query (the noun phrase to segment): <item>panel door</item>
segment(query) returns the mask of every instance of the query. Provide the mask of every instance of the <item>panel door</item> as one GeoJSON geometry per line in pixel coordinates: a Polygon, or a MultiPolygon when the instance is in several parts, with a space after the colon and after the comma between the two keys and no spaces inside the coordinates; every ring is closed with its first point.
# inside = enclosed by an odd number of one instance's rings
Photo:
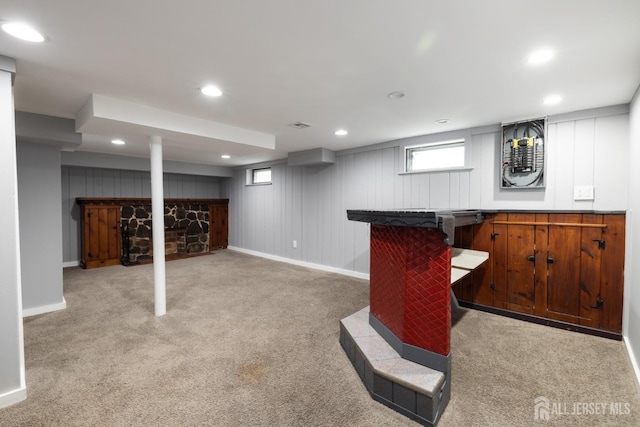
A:
{"type": "Polygon", "coordinates": [[[226,248],[228,244],[228,206],[210,206],[210,250],[214,250],[220,248],[226,248]]]}
{"type": "Polygon", "coordinates": [[[600,301],[602,301],[601,284],[602,260],[604,252],[604,248],[600,246],[599,242],[603,241],[603,236],[604,228],[590,227],[587,225],[599,225],[603,223],[603,215],[595,214],[584,214],[582,220],[584,226],[581,232],[580,257],[580,314],[579,324],[586,326],[597,328],[601,327],[602,309],[600,301]]]}
{"type": "Polygon", "coordinates": [[[596,215],[566,214],[550,214],[548,261],[547,298],[547,317],[560,320],[592,327],[599,327],[600,321],[600,309],[597,304],[600,297],[600,273],[602,252],[599,246],[599,242],[602,238],[602,228],[588,226],[602,224],[602,215],[596,215]]]}
{"type": "Polygon", "coordinates": [[[602,261],[600,281],[600,294],[603,301],[601,313],[601,322],[600,327],[603,329],[618,332],[622,332],[622,316],[624,285],[625,234],[625,215],[615,214],[603,215],[603,223],[607,225],[603,232],[603,239],[606,243],[606,247],[601,251],[602,255],[602,261]]]}
{"type": "Polygon", "coordinates": [[[506,282],[504,286],[506,290],[506,308],[516,311],[532,313],[535,305],[535,259],[536,255],[535,226],[517,223],[535,223],[535,214],[521,214],[509,214],[508,221],[510,223],[507,227],[506,282]]]}
{"type": "Polygon", "coordinates": [[[120,208],[117,206],[93,206],[85,208],[84,215],[85,262],[87,268],[117,264],[120,262],[121,250],[121,239],[119,227],[120,223],[120,208]]]}
{"type": "Polygon", "coordinates": [[[500,222],[507,222],[508,218],[508,214],[502,213],[495,215],[493,223],[492,246],[492,253],[493,257],[492,266],[492,281],[489,286],[492,292],[492,305],[496,307],[506,309],[507,307],[507,287],[508,281],[507,277],[508,265],[508,225],[504,224],[500,224],[500,222]]]}

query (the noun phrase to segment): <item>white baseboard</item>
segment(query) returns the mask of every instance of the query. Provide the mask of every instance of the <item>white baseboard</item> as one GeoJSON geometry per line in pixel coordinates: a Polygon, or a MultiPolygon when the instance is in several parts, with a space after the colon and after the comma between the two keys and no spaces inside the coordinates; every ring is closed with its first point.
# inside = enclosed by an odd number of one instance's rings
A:
{"type": "Polygon", "coordinates": [[[52,304],[25,309],[23,307],[23,317],[25,317],[37,315],[55,311],[66,309],[66,301],[64,297],[61,303],[52,304]]]}
{"type": "Polygon", "coordinates": [[[350,270],[343,269],[324,265],[297,260],[251,250],[241,248],[232,246],[228,246],[227,249],[251,255],[300,266],[339,274],[360,279],[369,280],[369,274],[357,272],[350,270]]]}
{"type": "Polygon", "coordinates": [[[636,384],[638,388],[638,392],[640,395],[640,366],[632,348],[629,341],[627,336],[623,336],[623,340],[624,342],[630,359],[635,373],[636,379],[636,384]]]}
{"type": "Polygon", "coordinates": [[[26,387],[21,387],[21,388],[14,390],[5,393],[0,395],[0,408],[7,407],[22,401],[26,399],[27,395],[26,387]]]}
{"type": "Polygon", "coordinates": [[[69,261],[67,262],[63,262],[63,268],[71,267],[75,267],[79,266],[79,261],[69,261]]]}

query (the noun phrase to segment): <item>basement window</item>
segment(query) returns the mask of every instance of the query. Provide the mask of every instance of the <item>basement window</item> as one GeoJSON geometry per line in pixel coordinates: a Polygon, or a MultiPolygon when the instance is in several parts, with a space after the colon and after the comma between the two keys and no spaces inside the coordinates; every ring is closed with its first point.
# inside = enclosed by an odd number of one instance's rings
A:
{"type": "Polygon", "coordinates": [[[434,170],[465,168],[465,139],[458,139],[456,140],[435,142],[416,146],[405,147],[405,172],[420,172],[434,170]]]}
{"type": "Polygon", "coordinates": [[[261,167],[263,168],[249,169],[247,171],[247,185],[266,185],[271,184],[271,167],[261,167]]]}

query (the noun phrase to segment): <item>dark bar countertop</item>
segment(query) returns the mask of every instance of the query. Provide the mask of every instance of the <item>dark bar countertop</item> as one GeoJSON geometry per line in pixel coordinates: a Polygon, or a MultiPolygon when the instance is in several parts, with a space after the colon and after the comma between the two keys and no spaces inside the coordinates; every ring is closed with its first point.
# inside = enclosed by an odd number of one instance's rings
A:
{"type": "Polygon", "coordinates": [[[438,210],[416,209],[392,209],[390,210],[347,210],[347,216],[349,220],[369,223],[379,225],[409,227],[438,228],[447,235],[447,243],[452,244],[454,237],[454,231],[455,227],[479,223],[483,222],[483,217],[481,212],[477,210],[438,210]]]}

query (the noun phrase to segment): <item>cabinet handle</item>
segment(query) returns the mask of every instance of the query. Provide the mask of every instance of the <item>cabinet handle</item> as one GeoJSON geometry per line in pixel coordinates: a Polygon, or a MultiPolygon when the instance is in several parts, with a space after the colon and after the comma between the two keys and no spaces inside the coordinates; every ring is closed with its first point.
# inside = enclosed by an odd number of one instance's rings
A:
{"type": "Polygon", "coordinates": [[[535,254],[531,255],[530,254],[527,258],[529,261],[534,262],[535,262],[535,254]]]}
{"type": "Polygon", "coordinates": [[[547,263],[550,264],[554,263],[555,261],[556,260],[552,257],[547,257],[547,263]]]}

